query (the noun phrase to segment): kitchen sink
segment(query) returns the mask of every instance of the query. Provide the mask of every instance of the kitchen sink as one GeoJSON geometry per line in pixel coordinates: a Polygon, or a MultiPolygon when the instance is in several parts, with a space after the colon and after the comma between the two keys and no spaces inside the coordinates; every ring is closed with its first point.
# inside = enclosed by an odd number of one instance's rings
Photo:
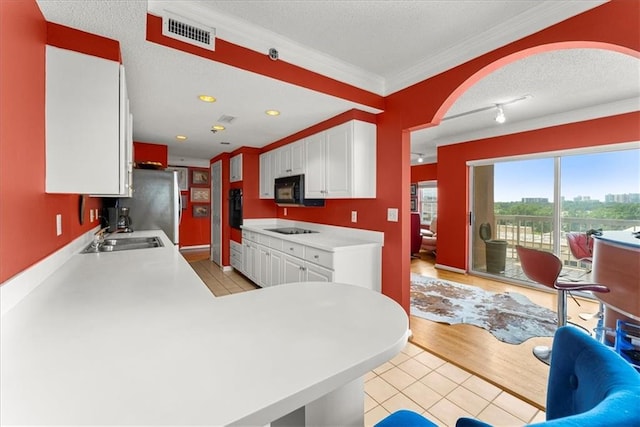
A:
{"type": "Polygon", "coordinates": [[[106,239],[102,242],[98,243],[93,242],[80,253],[87,253],[110,252],[122,251],[138,249],[155,248],[164,246],[160,238],[156,236],[152,237],[138,237],[106,239]]]}

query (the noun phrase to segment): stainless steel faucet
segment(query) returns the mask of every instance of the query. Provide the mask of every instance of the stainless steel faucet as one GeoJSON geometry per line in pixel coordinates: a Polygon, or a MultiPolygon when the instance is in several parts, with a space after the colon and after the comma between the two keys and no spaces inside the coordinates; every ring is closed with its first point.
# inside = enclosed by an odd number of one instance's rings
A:
{"type": "Polygon", "coordinates": [[[92,243],[92,247],[93,247],[97,250],[103,245],[106,231],[109,229],[109,226],[105,226],[107,227],[102,228],[95,233],[94,234],[94,238],[92,243]]]}

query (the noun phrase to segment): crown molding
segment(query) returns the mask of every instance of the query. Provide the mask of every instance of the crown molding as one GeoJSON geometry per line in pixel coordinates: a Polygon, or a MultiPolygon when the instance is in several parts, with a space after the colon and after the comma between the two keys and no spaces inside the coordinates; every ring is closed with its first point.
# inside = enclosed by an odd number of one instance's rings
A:
{"type": "Polygon", "coordinates": [[[148,13],[161,17],[165,11],[167,11],[204,25],[216,28],[216,37],[226,41],[267,55],[270,48],[274,48],[278,50],[279,55],[278,59],[311,71],[380,95],[384,92],[385,82],[383,77],[360,68],[331,56],[310,48],[295,41],[263,28],[249,23],[234,16],[211,10],[191,1],[170,1],[148,0],[148,13]]]}
{"type": "Polygon", "coordinates": [[[426,58],[415,65],[388,78],[385,96],[427,79],[505,45],[553,25],[560,21],[579,14],[607,2],[609,0],[566,1],[544,0],[534,7],[512,19],[501,23],[484,32],[467,39],[430,58],[426,58]]]}
{"type": "Polygon", "coordinates": [[[303,45],[297,42],[233,16],[212,10],[192,1],[165,0],[148,0],[148,12],[161,17],[165,10],[216,29],[216,37],[266,55],[271,47],[277,49],[281,60],[382,96],[386,96],[445,71],[500,47],[607,2],[609,0],[592,0],[570,1],[542,0],[534,7],[512,19],[503,22],[482,33],[466,39],[429,58],[425,58],[415,65],[394,75],[385,77],[367,71],[346,62],[303,45]]]}

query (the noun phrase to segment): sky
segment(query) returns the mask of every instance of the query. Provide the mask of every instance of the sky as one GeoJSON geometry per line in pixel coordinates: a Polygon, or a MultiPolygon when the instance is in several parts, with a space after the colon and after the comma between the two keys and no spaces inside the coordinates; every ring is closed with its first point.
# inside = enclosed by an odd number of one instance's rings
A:
{"type": "MultiPolygon", "coordinates": [[[[567,200],[572,200],[578,196],[588,196],[592,199],[604,202],[606,194],[640,193],[640,149],[604,153],[586,154],[563,157],[561,163],[561,195],[567,200]]],[[[524,197],[541,197],[553,202],[553,193],[554,171],[553,158],[547,159],[536,159],[511,162],[496,163],[494,171],[495,188],[494,199],[498,202],[520,201],[524,197]]]]}

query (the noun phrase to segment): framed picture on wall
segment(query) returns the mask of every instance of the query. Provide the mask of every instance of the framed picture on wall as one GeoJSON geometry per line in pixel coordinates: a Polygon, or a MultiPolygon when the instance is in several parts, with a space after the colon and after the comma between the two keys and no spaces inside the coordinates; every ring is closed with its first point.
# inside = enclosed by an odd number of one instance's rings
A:
{"type": "Polygon", "coordinates": [[[209,188],[198,188],[192,187],[190,190],[190,201],[193,203],[208,203],[210,200],[210,192],[209,188]]]}
{"type": "Polygon", "coordinates": [[[209,206],[207,205],[193,205],[192,208],[192,216],[195,218],[209,217],[209,206]]]}
{"type": "Polygon", "coordinates": [[[417,210],[418,205],[416,196],[411,198],[411,203],[410,208],[411,212],[417,212],[418,208],[417,210]]]}
{"type": "Polygon", "coordinates": [[[187,191],[188,189],[188,168],[184,167],[168,167],[164,170],[169,171],[176,171],[177,173],[178,179],[178,183],[180,191],[187,191]]]}
{"type": "Polygon", "coordinates": [[[417,184],[413,183],[410,186],[410,194],[412,197],[417,196],[417,184]]]}
{"type": "Polygon", "coordinates": [[[198,170],[193,170],[192,173],[192,179],[191,183],[194,185],[198,185],[207,184],[209,183],[209,173],[208,171],[198,170]]]}

